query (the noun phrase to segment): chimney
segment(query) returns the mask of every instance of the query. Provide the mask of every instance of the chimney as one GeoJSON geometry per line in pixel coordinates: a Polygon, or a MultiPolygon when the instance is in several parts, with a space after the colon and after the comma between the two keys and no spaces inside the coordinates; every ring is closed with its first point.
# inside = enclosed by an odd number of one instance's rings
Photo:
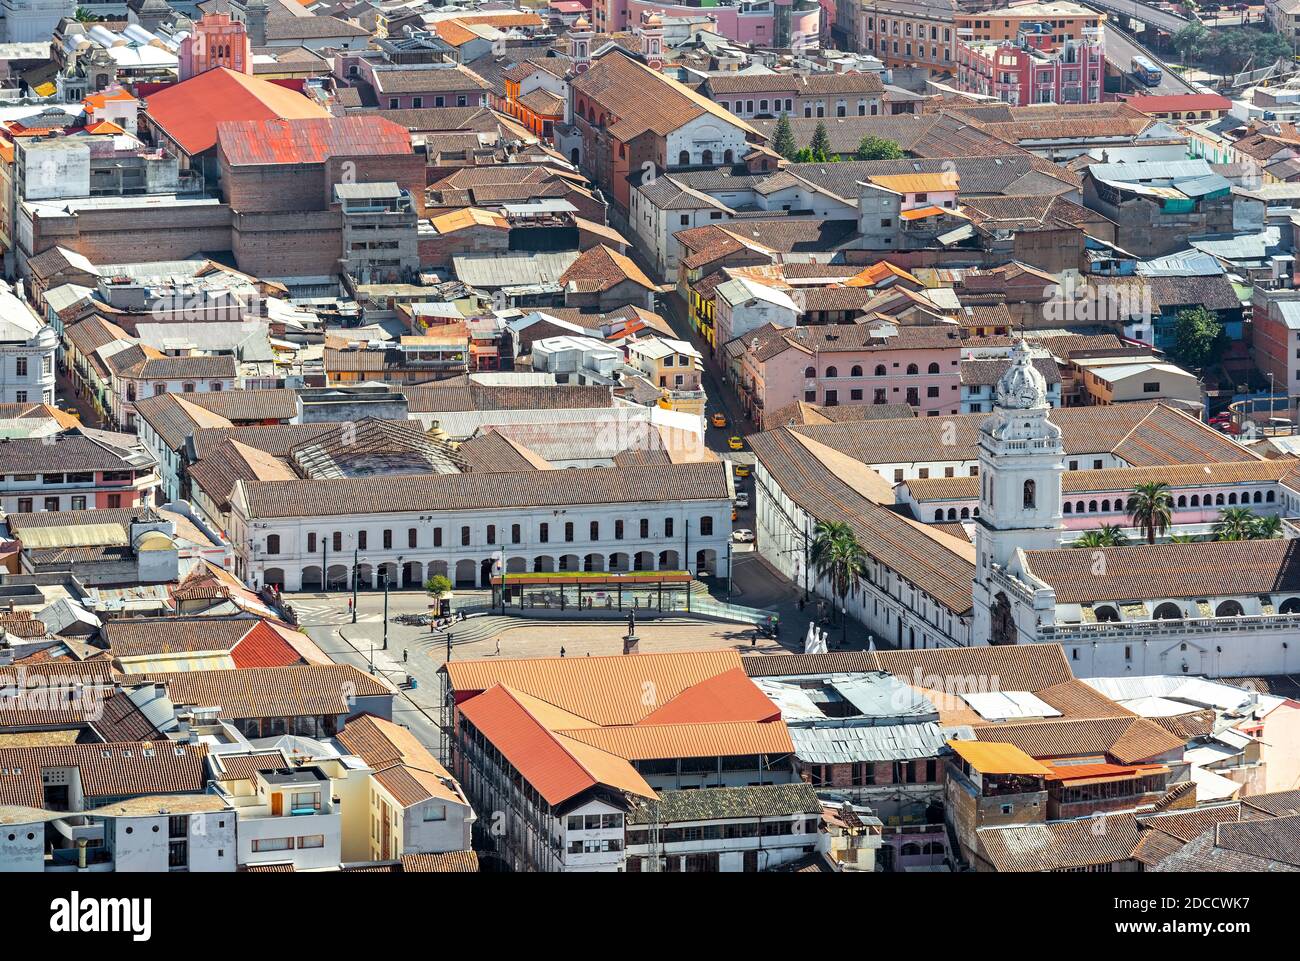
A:
{"type": "Polygon", "coordinates": [[[629,611],[628,624],[628,631],[623,640],[623,655],[639,653],[639,639],[636,634],[635,615],[635,610],[629,611]]]}

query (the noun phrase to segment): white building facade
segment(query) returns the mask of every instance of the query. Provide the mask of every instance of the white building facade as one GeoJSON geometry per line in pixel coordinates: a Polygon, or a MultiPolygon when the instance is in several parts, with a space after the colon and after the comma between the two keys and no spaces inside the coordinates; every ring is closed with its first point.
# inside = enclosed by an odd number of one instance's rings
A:
{"type": "Polygon", "coordinates": [[[52,328],[44,324],[31,308],[6,285],[0,285],[0,403],[14,403],[53,404],[55,399],[55,356],[58,346],[58,336],[52,328]]]}
{"type": "Polygon", "coordinates": [[[431,576],[444,575],[461,587],[485,587],[504,566],[505,573],[664,570],[728,576],[732,483],[724,463],[637,468],[588,468],[579,473],[561,470],[309,481],[239,482],[233,493],[229,535],[236,549],[236,574],[254,589],[272,583],[286,591],[319,590],[322,583],[337,590],[352,586],[353,566],[362,589],[391,585],[417,590],[431,576]],[[347,510],[331,509],[335,502],[348,504],[347,510]]]}

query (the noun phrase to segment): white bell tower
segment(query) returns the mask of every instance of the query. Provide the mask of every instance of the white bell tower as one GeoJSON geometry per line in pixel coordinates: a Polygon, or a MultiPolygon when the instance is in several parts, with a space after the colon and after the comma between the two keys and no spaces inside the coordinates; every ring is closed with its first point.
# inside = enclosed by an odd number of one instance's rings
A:
{"type": "Polygon", "coordinates": [[[1041,550],[1058,548],[1061,530],[1061,483],[1064,451],[1059,427],[1049,419],[1051,409],[1045,379],[1035,367],[1029,347],[1022,339],[1011,352],[1011,365],[996,384],[993,411],[981,426],[979,444],[980,514],[975,534],[977,559],[974,592],[973,643],[1007,643],[1016,640],[1007,622],[1006,597],[999,598],[991,580],[994,568],[1006,568],[1018,549],[1041,550]],[[990,611],[1000,604],[1002,611],[990,611]]]}

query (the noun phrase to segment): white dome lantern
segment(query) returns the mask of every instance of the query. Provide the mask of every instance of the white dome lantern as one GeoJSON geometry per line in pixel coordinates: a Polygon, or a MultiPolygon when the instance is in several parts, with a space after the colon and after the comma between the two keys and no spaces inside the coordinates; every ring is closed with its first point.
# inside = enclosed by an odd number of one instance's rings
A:
{"type": "Polygon", "coordinates": [[[1001,408],[1022,410],[1050,408],[1045,377],[1034,365],[1028,345],[1022,337],[1013,349],[1011,355],[1012,364],[998,381],[995,390],[995,404],[1001,408]]]}

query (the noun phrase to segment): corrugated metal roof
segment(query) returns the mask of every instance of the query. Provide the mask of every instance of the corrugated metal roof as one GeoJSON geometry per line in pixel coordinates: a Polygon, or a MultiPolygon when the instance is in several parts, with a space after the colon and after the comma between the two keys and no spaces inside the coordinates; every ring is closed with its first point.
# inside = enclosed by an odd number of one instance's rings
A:
{"type": "Polygon", "coordinates": [[[1051,773],[1051,769],[1035,760],[1021,749],[1011,744],[999,742],[959,741],[948,741],[948,746],[981,774],[1013,774],[1045,776],[1051,773]]]}
{"type": "Polygon", "coordinates": [[[231,165],[286,164],[318,164],[333,156],[349,156],[400,155],[413,153],[408,129],[384,118],[373,116],[350,116],[341,118],[269,119],[225,121],[218,124],[216,133],[221,151],[231,165]]]}
{"type": "Polygon", "coordinates": [[[944,733],[937,722],[925,722],[917,724],[839,727],[815,727],[792,726],[789,730],[795,753],[802,762],[814,764],[831,764],[904,760],[935,757],[946,743],[944,733]]]}
{"type": "Polygon", "coordinates": [[[39,549],[78,546],[124,546],[129,543],[127,535],[122,525],[113,523],[91,523],[93,524],[70,525],[55,527],[25,527],[20,535],[25,549],[39,549]]]}

